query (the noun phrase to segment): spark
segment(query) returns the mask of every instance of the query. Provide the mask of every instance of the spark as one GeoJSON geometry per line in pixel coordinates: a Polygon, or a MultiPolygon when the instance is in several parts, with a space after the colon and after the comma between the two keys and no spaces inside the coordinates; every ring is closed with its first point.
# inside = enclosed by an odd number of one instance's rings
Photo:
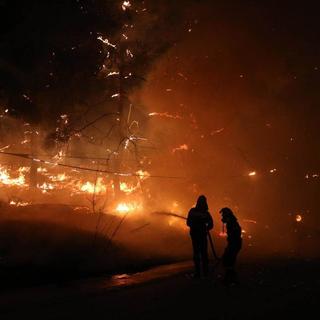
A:
{"type": "Polygon", "coordinates": [[[277,170],[275,167],[274,169],[272,169],[268,172],[272,173],[275,173],[277,170]]]}
{"type": "Polygon", "coordinates": [[[131,7],[131,5],[130,1],[123,1],[122,6],[121,6],[123,11],[125,11],[131,7]]]}
{"type": "Polygon", "coordinates": [[[126,49],[126,53],[128,57],[129,56],[131,58],[135,57],[134,56],[130,50],[128,49],[126,49]]]}
{"type": "Polygon", "coordinates": [[[189,80],[188,79],[185,75],[180,72],[177,74],[185,80],[189,80]]]}
{"type": "Polygon", "coordinates": [[[117,47],[116,45],[111,43],[107,38],[103,39],[102,36],[100,36],[96,38],[105,44],[116,49],[117,47]]]}
{"type": "Polygon", "coordinates": [[[257,224],[257,221],[255,220],[247,219],[243,219],[243,221],[251,223],[257,224]]]}
{"type": "Polygon", "coordinates": [[[111,98],[115,98],[120,96],[120,93],[115,93],[117,94],[113,94],[111,97],[111,98]]]}
{"type": "Polygon", "coordinates": [[[115,75],[119,75],[119,72],[113,71],[115,72],[109,72],[107,76],[107,77],[115,75]]]}
{"type": "Polygon", "coordinates": [[[295,219],[297,222],[301,222],[302,220],[302,216],[298,214],[295,216],[295,219]]]}
{"type": "Polygon", "coordinates": [[[224,131],[225,129],[226,128],[222,128],[215,130],[210,133],[211,137],[212,136],[216,134],[218,134],[224,131]]]}
{"type": "Polygon", "coordinates": [[[249,173],[248,176],[255,176],[257,174],[255,173],[257,172],[253,171],[249,173]]]}
{"type": "Polygon", "coordinates": [[[311,173],[313,174],[306,174],[305,177],[307,179],[314,178],[315,179],[320,177],[320,175],[315,173],[311,173]]]}
{"type": "Polygon", "coordinates": [[[32,101],[30,97],[28,95],[24,94],[22,94],[23,98],[27,100],[28,101],[32,101]]]}
{"type": "Polygon", "coordinates": [[[189,148],[187,144],[182,144],[182,145],[178,147],[173,149],[172,152],[173,153],[175,153],[177,151],[183,151],[181,150],[187,151],[189,148]]]}
{"type": "Polygon", "coordinates": [[[167,118],[176,119],[182,119],[182,117],[178,115],[173,115],[167,112],[157,113],[159,112],[151,112],[153,113],[149,113],[148,116],[158,116],[167,118]]]}
{"type": "Polygon", "coordinates": [[[9,145],[6,146],[1,148],[0,151],[2,151],[7,149],[11,146],[9,145]]]}

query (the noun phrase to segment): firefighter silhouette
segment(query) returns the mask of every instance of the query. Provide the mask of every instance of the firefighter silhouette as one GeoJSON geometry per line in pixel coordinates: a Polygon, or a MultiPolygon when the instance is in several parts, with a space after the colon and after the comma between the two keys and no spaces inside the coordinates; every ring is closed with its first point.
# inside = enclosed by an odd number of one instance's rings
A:
{"type": "Polygon", "coordinates": [[[222,223],[226,224],[227,236],[227,245],[223,254],[222,258],[222,262],[225,269],[224,283],[228,285],[230,284],[234,284],[238,282],[237,275],[235,268],[237,256],[242,246],[241,227],[238,222],[236,217],[230,208],[222,208],[220,211],[222,218],[222,223]]]}
{"type": "Polygon", "coordinates": [[[194,266],[195,270],[194,275],[196,277],[200,277],[202,273],[205,277],[208,275],[208,257],[207,232],[213,228],[213,221],[211,215],[208,210],[208,206],[206,197],[202,194],[197,200],[196,206],[190,209],[187,219],[187,226],[189,226],[193,249],[193,254],[194,266]]]}

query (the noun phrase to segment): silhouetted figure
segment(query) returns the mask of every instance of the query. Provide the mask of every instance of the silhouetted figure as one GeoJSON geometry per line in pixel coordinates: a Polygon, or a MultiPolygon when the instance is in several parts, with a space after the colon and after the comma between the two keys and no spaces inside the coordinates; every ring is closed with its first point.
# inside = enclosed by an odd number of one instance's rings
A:
{"type": "Polygon", "coordinates": [[[225,275],[224,280],[225,284],[233,284],[237,283],[238,279],[237,278],[237,274],[235,269],[236,259],[239,252],[242,246],[242,238],[241,233],[242,231],[237,219],[230,208],[221,208],[220,212],[222,216],[222,223],[226,224],[227,234],[227,246],[222,257],[223,265],[225,269],[225,275]]]}
{"type": "Polygon", "coordinates": [[[192,241],[193,249],[193,255],[195,270],[194,277],[200,277],[202,268],[203,275],[207,277],[208,271],[208,261],[207,238],[207,232],[213,228],[213,221],[208,209],[207,201],[205,196],[202,195],[198,198],[196,206],[189,211],[187,219],[187,224],[190,228],[190,233],[192,241]]]}

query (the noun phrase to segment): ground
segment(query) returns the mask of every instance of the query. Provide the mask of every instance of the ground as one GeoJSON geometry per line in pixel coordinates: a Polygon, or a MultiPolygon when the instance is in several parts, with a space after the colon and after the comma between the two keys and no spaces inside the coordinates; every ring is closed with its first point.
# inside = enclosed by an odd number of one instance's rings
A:
{"type": "Polygon", "coordinates": [[[234,287],[225,287],[221,281],[222,270],[221,266],[215,269],[208,279],[196,280],[191,279],[187,276],[193,267],[190,261],[168,266],[157,267],[148,271],[131,275],[122,275],[111,278],[95,278],[73,282],[67,282],[38,287],[1,291],[0,302],[0,313],[1,319],[19,319],[23,318],[40,319],[98,319],[102,318],[111,319],[271,319],[304,319],[317,312],[317,303],[320,291],[318,272],[320,264],[319,259],[266,258],[241,262],[238,267],[241,281],[239,285],[234,287]]]}

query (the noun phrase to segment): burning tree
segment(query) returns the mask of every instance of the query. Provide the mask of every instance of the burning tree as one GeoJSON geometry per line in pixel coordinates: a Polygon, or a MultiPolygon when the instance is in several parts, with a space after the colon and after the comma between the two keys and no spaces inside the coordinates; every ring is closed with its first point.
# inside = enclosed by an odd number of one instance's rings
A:
{"type": "Polygon", "coordinates": [[[133,101],[131,97],[134,90],[141,85],[152,64],[177,38],[178,33],[172,31],[173,24],[179,22],[177,14],[179,7],[168,2],[159,4],[155,1],[147,2],[141,0],[131,1],[70,1],[62,3],[35,0],[17,5],[16,1],[3,2],[1,11],[3,15],[11,18],[10,23],[1,29],[2,39],[0,61],[1,104],[3,108],[2,123],[13,118],[17,119],[13,126],[21,123],[27,128],[22,134],[25,140],[23,154],[19,148],[22,144],[20,137],[13,142],[4,141],[1,150],[32,162],[30,168],[24,172],[29,172],[30,178],[26,185],[34,186],[46,193],[57,188],[57,182],[64,182],[64,186],[69,185],[73,192],[83,191],[93,193],[110,190],[118,198],[137,189],[148,176],[140,151],[141,145],[148,142],[142,133],[140,122],[146,122],[147,116],[137,101],[133,101]],[[72,176],[81,172],[97,173],[94,183],[72,176]],[[67,174],[59,172],[62,166],[73,172],[67,174]],[[136,183],[129,183],[123,179],[135,179],[136,183]],[[51,177],[45,182],[43,176],[51,177]]]}

